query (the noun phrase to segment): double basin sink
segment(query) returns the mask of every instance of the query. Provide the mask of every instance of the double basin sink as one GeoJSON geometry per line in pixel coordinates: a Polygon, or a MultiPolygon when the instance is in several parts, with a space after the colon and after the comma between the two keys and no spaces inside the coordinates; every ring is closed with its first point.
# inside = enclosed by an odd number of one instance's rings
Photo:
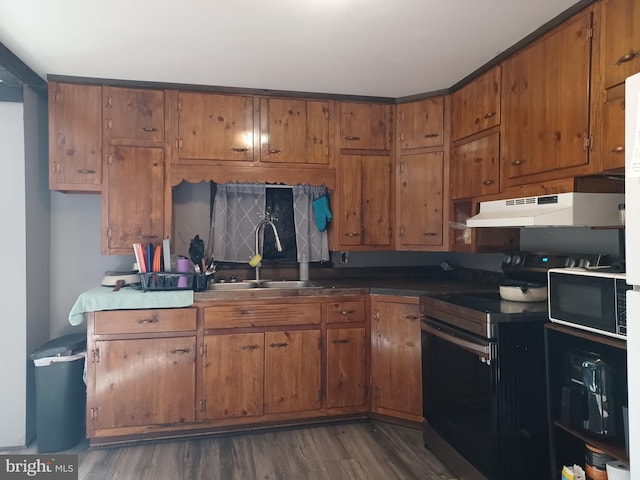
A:
{"type": "Polygon", "coordinates": [[[245,281],[224,283],[210,283],[207,289],[217,291],[232,291],[258,288],[263,289],[297,289],[318,288],[322,288],[321,286],[310,281],[306,280],[249,280],[245,281]]]}

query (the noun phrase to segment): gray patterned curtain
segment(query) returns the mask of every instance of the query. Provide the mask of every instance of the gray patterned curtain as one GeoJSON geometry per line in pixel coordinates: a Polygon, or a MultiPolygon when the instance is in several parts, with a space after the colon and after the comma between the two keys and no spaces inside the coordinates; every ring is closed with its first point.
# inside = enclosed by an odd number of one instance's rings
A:
{"type": "Polygon", "coordinates": [[[326,186],[297,185],[293,187],[294,219],[296,232],[297,254],[298,262],[310,262],[329,261],[328,239],[326,230],[321,232],[318,227],[314,216],[313,205],[314,201],[328,194],[326,186]]]}
{"type": "Polygon", "coordinates": [[[258,224],[265,216],[266,189],[265,184],[229,183],[217,185],[209,235],[209,245],[213,246],[213,255],[216,261],[239,262],[248,262],[254,254],[255,244],[255,230],[258,224]]]}

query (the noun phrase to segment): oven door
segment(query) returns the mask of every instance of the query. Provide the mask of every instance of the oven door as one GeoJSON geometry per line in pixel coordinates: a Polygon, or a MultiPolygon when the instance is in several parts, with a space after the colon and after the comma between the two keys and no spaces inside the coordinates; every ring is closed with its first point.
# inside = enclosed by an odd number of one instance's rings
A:
{"type": "Polygon", "coordinates": [[[496,342],[473,335],[432,318],[426,317],[421,321],[422,339],[423,383],[423,411],[426,422],[444,440],[479,471],[488,478],[494,478],[496,466],[495,459],[497,454],[496,407],[495,397],[497,369],[496,342]]]}

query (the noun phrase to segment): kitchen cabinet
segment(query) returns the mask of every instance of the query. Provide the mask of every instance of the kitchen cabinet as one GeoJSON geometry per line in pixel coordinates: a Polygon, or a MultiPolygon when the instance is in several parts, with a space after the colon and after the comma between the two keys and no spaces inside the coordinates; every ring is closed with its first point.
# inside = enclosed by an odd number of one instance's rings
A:
{"type": "Polygon", "coordinates": [[[330,105],[328,101],[319,101],[296,99],[262,98],[260,102],[260,116],[261,162],[268,163],[288,163],[300,166],[318,166],[328,167],[330,158],[330,133],[332,124],[330,113],[330,105]]]}
{"type": "Polygon", "coordinates": [[[151,425],[168,427],[193,422],[195,418],[196,311],[193,307],[183,309],[102,311],[89,314],[87,329],[87,436],[92,439],[145,432],[151,425]]]}
{"type": "Polygon", "coordinates": [[[175,143],[173,163],[181,163],[231,161],[249,163],[254,161],[254,145],[257,135],[256,127],[257,123],[254,118],[254,104],[257,100],[253,96],[217,94],[181,91],[177,94],[176,111],[173,134],[175,143]]]}
{"type": "Polygon", "coordinates": [[[440,246],[444,245],[443,232],[444,183],[445,173],[444,153],[439,151],[400,156],[398,163],[398,181],[397,185],[398,199],[396,207],[396,222],[397,226],[396,243],[396,249],[409,250],[440,246]]]}
{"type": "Polygon", "coordinates": [[[105,138],[109,144],[126,144],[141,145],[150,144],[163,146],[165,130],[164,101],[164,90],[126,88],[103,86],[104,107],[103,109],[105,138]]]}
{"type": "Polygon", "coordinates": [[[501,96],[501,68],[499,64],[464,86],[451,95],[451,140],[455,141],[499,125],[501,120],[500,100],[501,96]]]}
{"type": "Polygon", "coordinates": [[[49,82],[48,88],[49,116],[49,189],[67,192],[100,192],[102,188],[102,86],[70,84],[49,82]]]}
{"type": "Polygon", "coordinates": [[[131,254],[132,243],[137,242],[158,244],[164,237],[164,149],[151,147],[138,147],[114,145],[107,148],[104,169],[104,191],[102,197],[102,221],[103,227],[102,254],[131,254]]]}
{"type": "Polygon", "coordinates": [[[529,46],[524,48],[505,60],[502,67],[501,156],[504,187],[587,174],[598,168],[590,164],[589,147],[592,135],[589,122],[590,106],[592,35],[592,15],[593,7],[589,7],[547,34],[529,46]]]}
{"type": "Polygon", "coordinates": [[[265,333],[265,352],[264,373],[265,377],[264,392],[264,413],[284,413],[319,410],[321,406],[322,395],[321,388],[321,336],[320,329],[306,330],[271,331],[265,333]]]}
{"type": "Polygon", "coordinates": [[[354,150],[381,150],[386,151],[391,149],[392,139],[392,106],[388,104],[347,102],[339,102],[340,116],[339,139],[337,143],[341,149],[354,150]]]}
{"type": "Polygon", "coordinates": [[[263,415],[264,363],[264,332],[249,333],[210,335],[204,335],[203,370],[203,398],[198,415],[199,419],[215,420],[220,419],[259,416],[263,415]]]}
{"type": "Polygon", "coordinates": [[[400,104],[397,108],[398,136],[398,140],[399,146],[401,151],[414,149],[443,146],[444,140],[444,97],[440,96],[418,101],[400,104]]]}
{"type": "Polygon", "coordinates": [[[422,423],[422,384],[421,339],[419,309],[419,299],[415,297],[400,297],[372,295],[371,305],[372,311],[371,335],[372,341],[372,385],[373,389],[372,408],[373,412],[422,423]]]}
{"type": "Polygon", "coordinates": [[[366,249],[386,249],[391,248],[391,200],[392,196],[391,179],[391,158],[387,155],[342,155],[339,160],[337,170],[337,190],[334,200],[334,212],[337,217],[333,223],[337,223],[337,231],[333,249],[337,250],[366,249]]]}
{"type": "Polygon", "coordinates": [[[620,85],[606,90],[606,103],[604,104],[603,115],[602,150],[601,154],[602,160],[602,170],[606,171],[618,169],[624,169],[625,163],[625,98],[624,85],[620,85]]]}
{"type": "Polygon", "coordinates": [[[450,164],[451,174],[450,198],[454,199],[499,193],[499,176],[500,172],[499,165],[499,130],[493,129],[491,133],[476,137],[464,142],[457,143],[452,147],[450,164]]]}
{"type": "Polygon", "coordinates": [[[326,408],[343,408],[356,407],[360,411],[365,411],[368,398],[368,361],[367,337],[368,333],[367,322],[368,311],[366,299],[357,297],[352,300],[339,299],[325,303],[327,327],[326,332],[326,408]]]}
{"type": "Polygon", "coordinates": [[[545,324],[546,362],[549,419],[550,437],[550,454],[553,478],[558,478],[563,465],[584,465],[585,453],[585,443],[601,450],[613,458],[629,463],[629,457],[625,442],[623,415],[623,407],[628,407],[626,341],[605,336],[556,324],[545,324]],[[614,416],[617,430],[614,436],[602,436],[572,424],[563,417],[563,398],[566,398],[566,391],[562,388],[567,386],[569,381],[568,376],[573,373],[569,368],[569,356],[573,352],[592,352],[613,369],[612,375],[609,379],[612,390],[607,400],[607,405],[614,416]]]}
{"type": "Polygon", "coordinates": [[[638,25],[638,19],[640,15],[640,0],[602,0],[603,32],[601,54],[604,67],[604,76],[605,88],[609,88],[622,83],[629,76],[640,71],[640,29],[638,25]]]}

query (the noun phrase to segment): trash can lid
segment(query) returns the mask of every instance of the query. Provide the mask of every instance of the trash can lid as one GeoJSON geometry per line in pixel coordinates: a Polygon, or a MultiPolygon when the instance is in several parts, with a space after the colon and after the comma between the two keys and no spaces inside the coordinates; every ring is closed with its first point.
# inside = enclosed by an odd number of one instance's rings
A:
{"type": "Polygon", "coordinates": [[[48,341],[37,349],[31,354],[31,360],[52,356],[63,355],[69,355],[82,350],[86,350],[86,333],[79,333],[77,334],[70,334],[48,341]]]}

